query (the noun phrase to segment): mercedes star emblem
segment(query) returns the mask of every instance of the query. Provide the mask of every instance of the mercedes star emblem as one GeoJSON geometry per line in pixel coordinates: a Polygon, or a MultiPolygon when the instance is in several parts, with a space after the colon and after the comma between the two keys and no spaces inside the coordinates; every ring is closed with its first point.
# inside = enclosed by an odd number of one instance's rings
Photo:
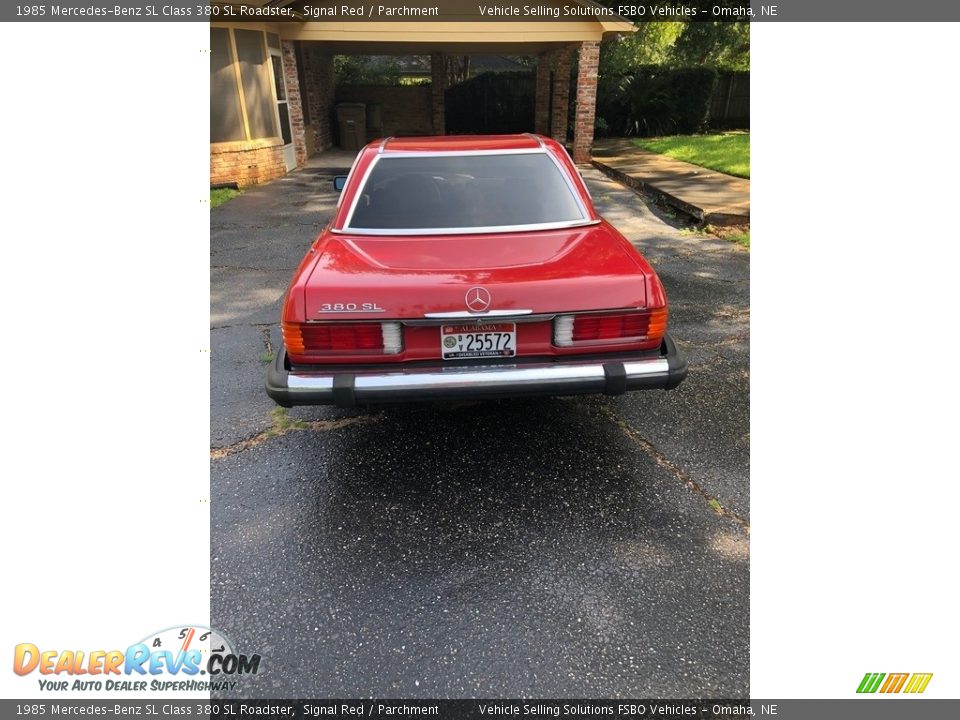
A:
{"type": "Polygon", "coordinates": [[[491,296],[488,290],[482,287],[473,287],[468,290],[465,297],[466,306],[469,311],[478,313],[486,311],[491,306],[491,296]]]}

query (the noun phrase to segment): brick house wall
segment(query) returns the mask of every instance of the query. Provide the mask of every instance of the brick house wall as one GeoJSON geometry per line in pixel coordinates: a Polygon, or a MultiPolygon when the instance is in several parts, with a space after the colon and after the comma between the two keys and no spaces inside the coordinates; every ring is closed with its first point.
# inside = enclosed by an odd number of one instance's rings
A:
{"type": "Polygon", "coordinates": [[[344,85],[337,88],[336,102],[373,103],[382,105],[383,136],[420,135],[428,135],[433,133],[433,121],[431,105],[431,89],[430,85],[384,86],[344,85]]]}
{"type": "Polygon", "coordinates": [[[210,184],[235,183],[241,188],[275,179],[287,174],[282,149],[282,141],[278,137],[260,140],[210,144],[210,184]]]}

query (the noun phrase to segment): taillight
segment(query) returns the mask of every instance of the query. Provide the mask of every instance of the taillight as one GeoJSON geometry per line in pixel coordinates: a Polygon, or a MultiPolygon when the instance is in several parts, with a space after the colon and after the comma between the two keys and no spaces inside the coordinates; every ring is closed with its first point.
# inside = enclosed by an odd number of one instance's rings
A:
{"type": "Polygon", "coordinates": [[[285,321],[282,325],[282,333],[285,347],[290,354],[298,355],[361,354],[396,354],[402,351],[402,328],[398,322],[373,323],[289,323],[285,321]]]}
{"type": "Polygon", "coordinates": [[[561,315],[554,319],[554,342],[557,346],[564,347],[580,345],[596,345],[646,341],[659,341],[665,333],[668,313],[665,307],[656,309],[614,314],[605,313],[595,314],[561,315]]]}

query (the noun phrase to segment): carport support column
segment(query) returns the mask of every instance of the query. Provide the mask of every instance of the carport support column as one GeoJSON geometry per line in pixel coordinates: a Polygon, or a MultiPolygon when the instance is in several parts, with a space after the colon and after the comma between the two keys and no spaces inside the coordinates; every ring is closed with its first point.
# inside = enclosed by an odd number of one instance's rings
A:
{"type": "Polygon", "coordinates": [[[547,53],[542,53],[537,56],[535,95],[535,115],[534,122],[535,132],[546,136],[550,130],[550,87],[551,55],[547,53]]]}
{"type": "Polygon", "coordinates": [[[445,93],[447,81],[447,72],[445,58],[442,53],[431,53],[431,98],[433,131],[435,135],[445,135],[445,93]]]}
{"type": "Polygon", "coordinates": [[[281,45],[283,73],[285,80],[290,127],[295,153],[297,167],[305,167],[307,160],[307,152],[303,111],[296,56],[295,46],[292,41],[282,40],[281,45]]]}
{"type": "Polygon", "coordinates": [[[599,59],[599,42],[587,41],[580,44],[578,72],[573,151],[573,159],[575,163],[589,163],[591,159],[594,135],[599,59]]]}
{"type": "Polygon", "coordinates": [[[335,87],[335,73],[333,56],[322,52],[315,42],[305,42],[301,45],[304,64],[304,83],[306,87],[301,88],[301,100],[308,105],[315,151],[321,151],[333,147],[333,136],[330,117],[334,103],[335,87]]]}
{"type": "Polygon", "coordinates": [[[565,144],[567,139],[569,100],[570,73],[572,65],[572,50],[567,47],[557,51],[554,57],[553,93],[551,113],[551,136],[560,143],[565,144]]]}

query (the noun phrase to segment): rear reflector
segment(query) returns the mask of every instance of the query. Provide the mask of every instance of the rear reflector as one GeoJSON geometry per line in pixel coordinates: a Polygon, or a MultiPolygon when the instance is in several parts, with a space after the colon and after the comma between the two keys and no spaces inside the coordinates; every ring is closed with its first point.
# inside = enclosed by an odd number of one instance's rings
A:
{"type": "Polygon", "coordinates": [[[294,355],[329,354],[396,354],[402,351],[402,329],[400,323],[393,322],[379,323],[286,323],[282,323],[282,333],[285,346],[288,352],[294,355]]]}
{"type": "Polygon", "coordinates": [[[637,341],[659,340],[665,334],[667,318],[667,308],[616,314],[595,314],[561,315],[554,320],[554,343],[561,347],[585,344],[612,344],[637,341]]]}
{"type": "Polygon", "coordinates": [[[386,322],[381,324],[383,340],[383,352],[386,354],[397,354],[401,352],[403,348],[403,337],[401,324],[396,322],[386,322]]]}

